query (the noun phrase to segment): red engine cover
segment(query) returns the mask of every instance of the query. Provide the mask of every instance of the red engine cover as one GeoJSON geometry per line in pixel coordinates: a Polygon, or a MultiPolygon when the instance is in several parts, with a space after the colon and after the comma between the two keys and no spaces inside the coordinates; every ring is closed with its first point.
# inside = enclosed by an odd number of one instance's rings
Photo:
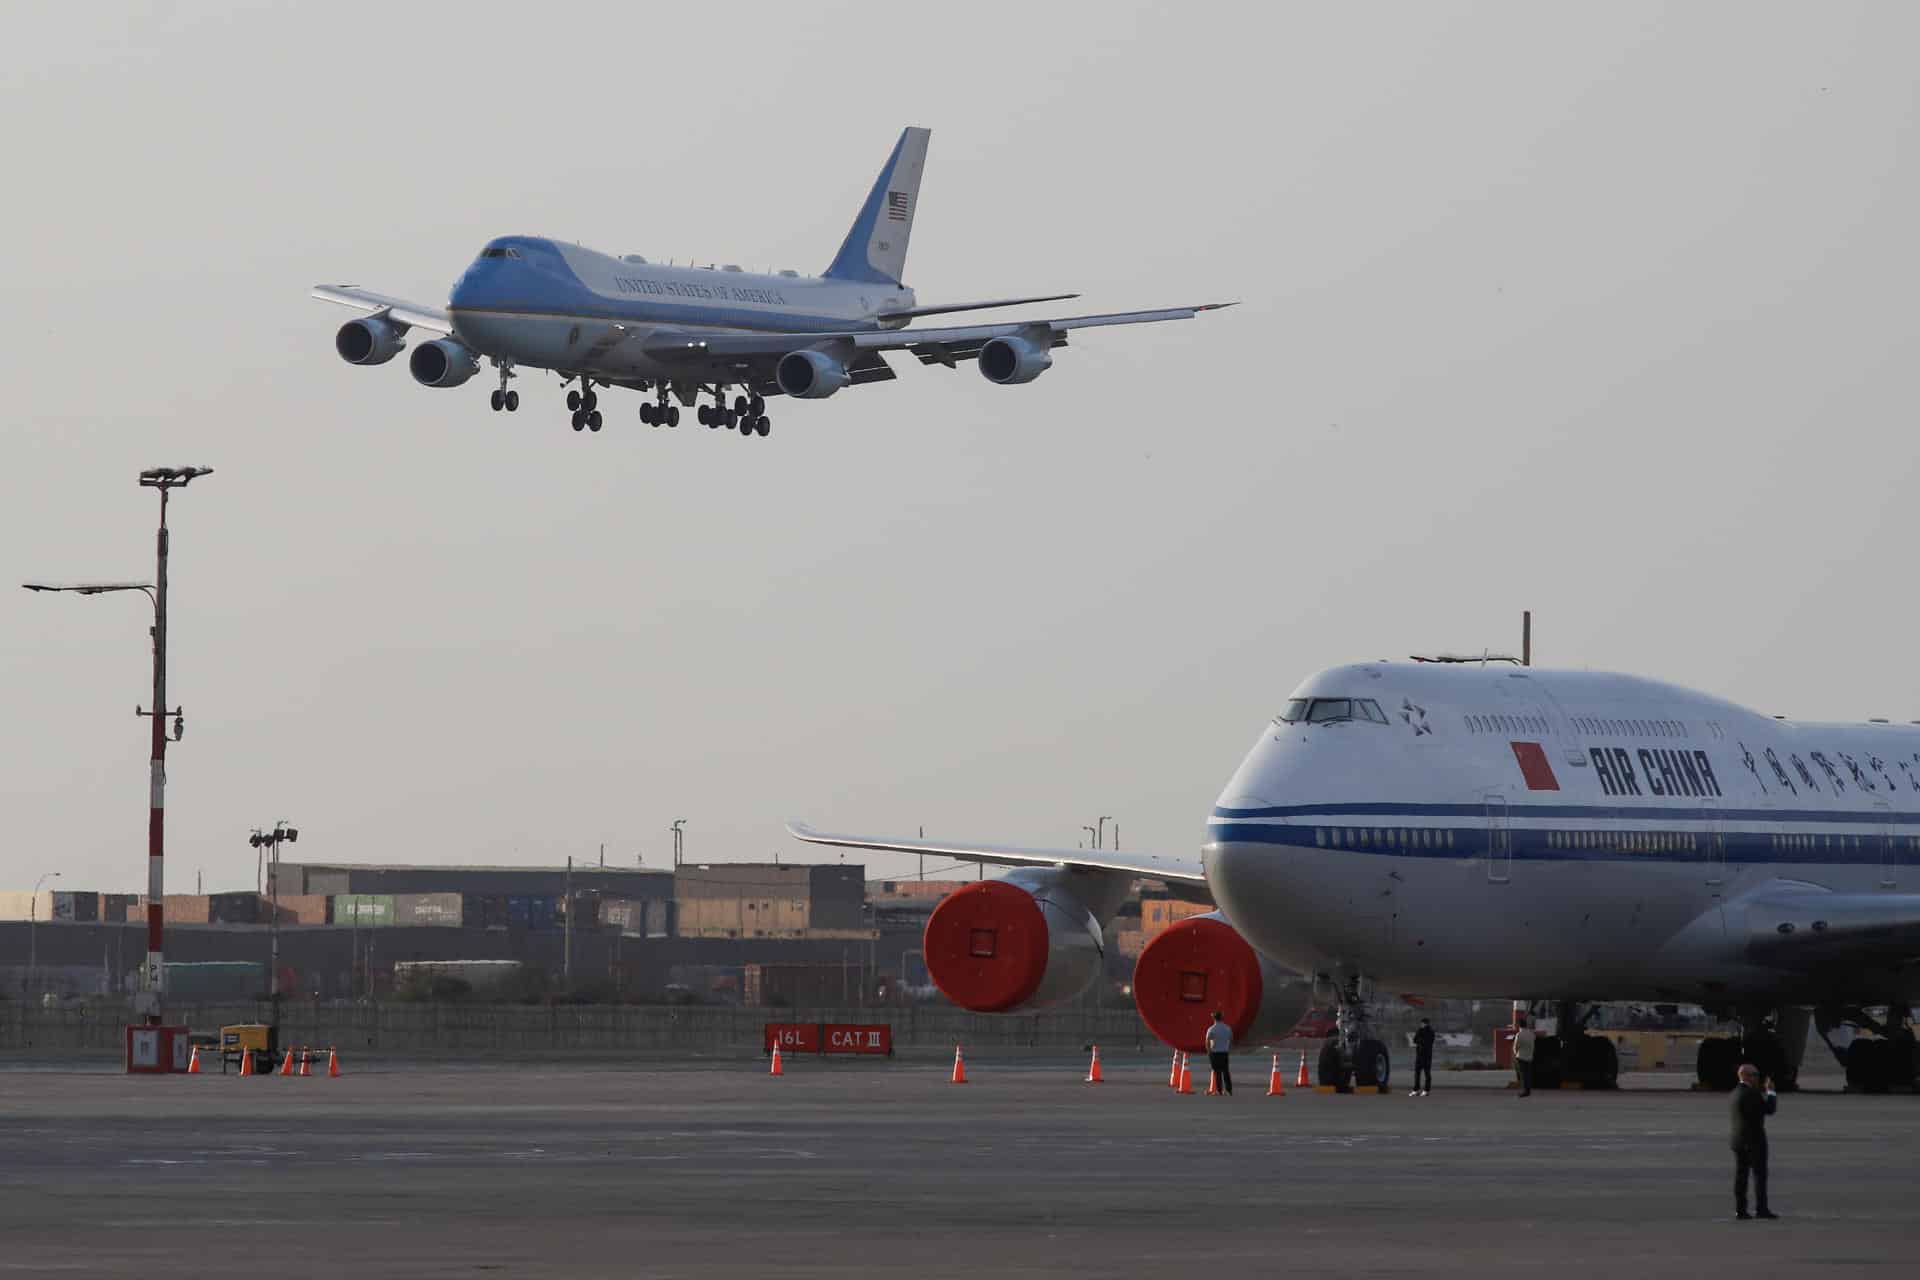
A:
{"type": "Polygon", "coordinates": [[[923,941],[926,964],[934,984],[955,1004],[975,1012],[1000,1012],[1017,1007],[1034,995],[1045,975],[1049,951],[1049,934],[1041,908],[1030,892],[1002,881],[981,881],[956,891],[941,901],[929,917],[923,941]]]}
{"type": "Polygon", "coordinates": [[[1219,919],[1191,918],[1173,924],[1146,944],[1135,966],[1133,981],[1135,1001],[1142,1019],[1158,1038],[1172,1047],[1187,1052],[1204,1052],[1204,1035],[1216,1009],[1222,1012],[1238,1043],[1258,1017],[1265,991],[1257,952],[1229,925],[1219,919]]]}

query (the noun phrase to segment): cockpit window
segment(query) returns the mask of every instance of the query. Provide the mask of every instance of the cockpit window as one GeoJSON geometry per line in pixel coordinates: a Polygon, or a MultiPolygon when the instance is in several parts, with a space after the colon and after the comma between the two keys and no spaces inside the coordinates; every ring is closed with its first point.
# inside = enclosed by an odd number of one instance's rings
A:
{"type": "Polygon", "coordinates": [[[1283,723],[1306,723],[1321,724],[1351,721],[1367,721],[1384,725],[1389,723],[1389,719],[1377,702],[1371,699],[1329,698],[1303,699],[1296,698],[1289,701],[1285,709],[1277,719],[1283,723]]]}
{"type": "Polygon", "coordinates": [[[490,247],[483,250],[480,256],[484,259],[501,259],[510,258],[517,259],[521,257],[515,249],[508,247],[490,247]]]}

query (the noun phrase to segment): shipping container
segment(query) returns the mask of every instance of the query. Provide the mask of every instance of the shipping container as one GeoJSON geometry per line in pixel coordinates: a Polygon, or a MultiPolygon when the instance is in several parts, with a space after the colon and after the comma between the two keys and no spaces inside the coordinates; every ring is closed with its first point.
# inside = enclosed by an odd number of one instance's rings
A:
{"type": "Polygon", "coordinates": [[[403,926],[439,926],[458,927],[462,925],[464,908],[461,895],[457,893],[394,894],[394,923],[403,926]]]}
{"type": "Polygon", "coordinates": [[[462,925],[470,929],[490,929],[507,927],[508,921],[507,899],[501,895],[462,894],[462,925]]]}
{"type": "Polygon", "coordinates": [[[165,983],[168,1000],[181,1003],[244,1000],[253,1000],[267,991],[267,966],[261,961],[209,961],[204,962],[170,962],[165,965],[165,983]]]}
{"type": "Polygon", "coordinates": [[[268,911],[259,894],[248,891],[208,895],[209,911],[208,918],[211,923],[232,924],[262,924],[268,921],[268,911]]]}
{"type": "Polygon", "coordinates": [[[284,925],[323,925],[328,923],[329,899],[324,895],[281,896],[276,906],[279,912],[279,922],[284,925]]]}
{"type": "Polygon", "coordinates": [[[99,893],[90,891],[54,891],[52,899],[52,919],[83,923],[97,921],[99,917],[99,893]]]}
{"type": "Polygon", "coordinates": [[[53,892],[45,889],[34,892],[0,892],[0,920],[24,921],[52,919],[53,892]]]}
{"type": "Polygon", "coordinates": [[[165,895],[163,902],[163,920],[168,923],[183,923],[206,924],[210,919],[210,899],[205,895],[165,895]]]}
{"type": "Polygon", "coordinates": [[[331,896],[330,919],[332,924],[365,927],[382,927],[394,924],[395,899],[393,895],[353,894],[339,894],[331,896]]]}

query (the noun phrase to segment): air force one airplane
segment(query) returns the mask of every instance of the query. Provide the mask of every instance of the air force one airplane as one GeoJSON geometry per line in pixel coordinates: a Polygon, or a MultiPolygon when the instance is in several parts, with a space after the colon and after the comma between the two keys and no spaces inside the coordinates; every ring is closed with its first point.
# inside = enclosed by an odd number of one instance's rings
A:
{"type": "Polygon", "coordinates": [[[1139,955],[1132,983],[1144,1022],[1173,1047],[1198,1051],[1210,1010],[1224,1009],[1238,1038],[1284,1034],[1311,995],[1338,1003],[1340,1028],[1319,1058],[1321,1084],[1388,1083],[1390,1055],[1368,1028],[1368,1004],[1394,993],[1557,1002],[1559,1036],[1540,1038],[1536,1078],[1612,1085],[1618,1070],[1611,1042],[1582,1032],[1596,1001],[1694,1002],[1741,1020],[1741,1037],[1703,1041],[1696,1066],[1702,1083],[1730,1089],[1738,1062],[1753,1059],[1791,1088],[1814,1018],[1824,1039],[1843,1022],[1876,1033],[1837,1050],[1852,1085],[1877,1090],[1916,1079],[1911,1010],[1920,976],[1920,726],[1779,721],[1703,693],[1632,676],[1501,665],[1369,663],[1331,668],[1304,681],[1256,742],[1218,799],[1199,858],[883,839],[791,829],[817,844],[944,855],[1019,869],[952,893],[928,919],[925,962],[942,992],[971,1011],[1018,1011],[1077,995],[1101,972],[1105,929],[1136,878],[1162,881],[1177,895],[1219,906],[1160,933],[1139,955]]]}
{"type": "Polygon", "coordinates": [[[426,387],[457,387],[477,375],[483,357],[499,372],[492,409],[516,411],[520,395],[508,385],[521,365],[561,373],[574,431],[602,429],[596,388],[625,387],[655,396],[640,406],[639,418],[652,426],[678,426],[681,406],[696,407],[701,424],[767,436],[766,396],[823,399],[844,388],[895,379],[884,353],[906,349],[928,366],[974,360],[987,380],[1008,386],[1030,382],[1048,369],[1070,330],[1181,319],[1232,304],[1208,304],[1119,313],[910,329],[910,321],[930,316],[1055,301],[1078,296],[1065,294],[921,306],[902,278],[931,131],[912,127],[903,132],[832,263],[820,277],[743,272],[737,265],[703,268],[666,266],[635,255],[616,257],[542,237],[508,236],[490,241],[454,286],[445,309],[418,305],[348,285],[316,285],[312,296],[365,312],[337,330],[335,349],[351,365],[379,365],[400,354],[412,329],[437,335],[414,346],[407,362],[415,380],[426,387]]]}

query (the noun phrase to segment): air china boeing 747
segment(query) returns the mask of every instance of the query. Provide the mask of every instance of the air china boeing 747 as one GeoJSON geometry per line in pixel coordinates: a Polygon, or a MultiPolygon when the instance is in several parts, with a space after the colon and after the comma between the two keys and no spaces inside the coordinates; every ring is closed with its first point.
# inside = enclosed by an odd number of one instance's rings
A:
{"type": "Polygon", "coordinates": [[[445,308],[418,305],[349,285],[316,285],[312,296],[366,312],[337,330],[335,349],[350,365],[380,365],[400,354],[412,329],[436,335],[414,346],[407,362],[416,382],[435,389],[461,385],[476,375],[484,357],[499,374],[492,409],[516,411],[520,395],[508,385],[522,365],[560,373],[575,432],[603,427],[596,389],[618,386],[653,395],[638,412],[649,426],[678,426],[681,406],[696,407],[701,424],[767,436],[766,396],[823,399],[845,388],[896,378],[883,353],[906,349],[924,364],[951,367],[971,359],[989,381],[1007,386],[1031,382],[1048,369],[1070,330],[1182,319],[1229,304],[1207,304],[1107,314],[909,329],[915,318],[1062,300],[1067,294],[922,306],[902,281],[930,130],[905,129],[831,264],[820,277],[746,273],[736,266],[674,267],[633,255],[618,258],[543,237],[507,236],[489,242],[453,288],[445,308]]]}
{"type": "Polygon", "coordinates": [[[1750,1059],[1791,1087],[1813,1018],[1824,1037],[1844,1022],[1877,1033],[1837,1051],[1853,1084],[1870,1089],[1915,1081],[1911,1007],[1920,979],[1920,727],[1887,723],[1811,723],[1770,718],[1709,695],[1630,675],[1548,670],[1496,663],[1338,666],[1306,679],[1266,728],[1218,798],[1199,857],[1021,848],[824,834],[796,825],[793,834],[816,844],[940,854],[1019,869],[950,894],[928,919],[924,956],[936,984],[972,1011],[1018,1011],[1076,995],[1100,972],[1107,924],[1137,878],[1219,908],[1174,925],[1143,949],[1132,983],[1143,1020],[1173,1047],[1198,1051],[1209,1011],[1224,1008],[1237,1038],[1285,1033],[1311,994],[1338,1004],[1340,1030],[1320,1055],[1321,1083],[1388,1083],[1390,1055],[1368,1028],[1368,1004],[1394,992],[1558,1002],[1560,1036],[1541,1038],[1536,1077],[1610,1085],[1618,1073],[1611,1042],[1581,1031],[1596,1001],[1694,1002],[1741,1020],[1742,1037],[1704,1041],[1697,1064],[1701,1082],[1730,1088],[1737,1063],[1750,1059]]]}

